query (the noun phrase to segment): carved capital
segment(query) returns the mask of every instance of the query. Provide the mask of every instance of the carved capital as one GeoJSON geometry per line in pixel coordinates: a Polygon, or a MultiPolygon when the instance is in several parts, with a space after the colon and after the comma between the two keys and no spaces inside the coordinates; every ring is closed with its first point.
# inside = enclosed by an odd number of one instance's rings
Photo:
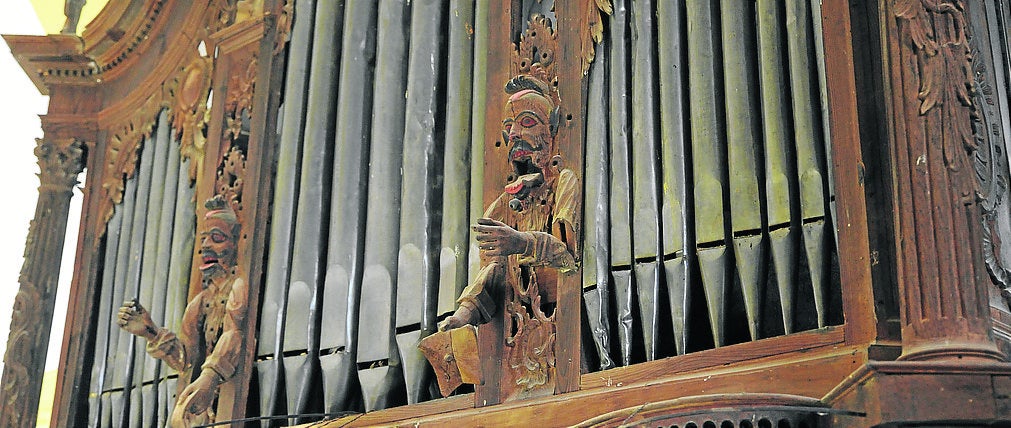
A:
{"type": "Polygon", "coordinates": [[[84,144],[76,140],[71,140],[64,142],[59,142],[46,139],[37,139],[37,146],[34,151],[38,159],[38,164],[40,168],[40,191],[69,192],[78,183],[77,178],[84,166],[84,144]]]}

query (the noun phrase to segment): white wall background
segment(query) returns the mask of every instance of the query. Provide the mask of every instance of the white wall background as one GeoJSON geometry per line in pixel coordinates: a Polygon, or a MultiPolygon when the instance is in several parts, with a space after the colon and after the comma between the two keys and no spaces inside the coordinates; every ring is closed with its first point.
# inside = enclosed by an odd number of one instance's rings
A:
{"type": "MultiPolygon", "coordinates": [[[[13,301],[19,287],[18,278],[23,259],[24,244],[37,199],[38,167],[33,153],[36,138],[42,137],[38,115],[46,113],[48,98],[41,95],[13,58],[5,43],[0,48],[0,205],[0,316],[0,349],[6,349],[13,301]]],[[[72,273],[74,252],[76,245],[82,198],[80,190],[74,190],[63,263],[47,363],[47,371],[57,368],[64,327],[69,284],[72,273]]],[[[5,0],[0,15],[0,34],[45,34],[29,0],[5,0]]]]}

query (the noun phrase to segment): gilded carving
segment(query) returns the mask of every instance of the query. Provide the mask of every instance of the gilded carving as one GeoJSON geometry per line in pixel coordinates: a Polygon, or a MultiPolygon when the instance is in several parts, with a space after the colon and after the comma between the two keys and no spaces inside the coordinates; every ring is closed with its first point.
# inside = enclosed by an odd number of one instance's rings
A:
{"type": "Polygon", "coordinates": [[[610,0],[584,0],[587,4],[581,8],[585,13],[579,27],[581,44],[580,49],[582,60],[582,74],[588,73],[589,67],[595,56],[595,44],[600,42],[603,37],[603,15],[612,13],[613,9],[610,0]]]}
{"type": "Polygon", "coordinates": [[[208,118],[207,100],[209,96],[212,76],[213,62],[211,58],[197,56],[180,71],[177,77],[166,83],[167,97],[171,101],[170,118],[172,122],[172,128],[176,130],[182,156],[191,160],[189,172],[191,179],[195,179],[201,168],[205,147],[206,139],[204,132],[208,118]]]}
{"type": "Polygon", "coordinates": [[[236,67],[228,82],[228,93],[225,104],[226,126],[225,137],[235,141],[241,133],[243,124],[243,114],[247,117],[252,114],[254,92],[258,60],[254,55],[244,69],[236,67]]]}
{"type": "Polygon", "coordinates": [[[175,70],[174,74],[162,83],[160,89],[149,96],[142,105],[117,123],[108,126],[110,136],[106,146],[106,155],[102,186],[104,197],[102,210],[104,223],[111,218],[114,206],[121,202],[126,179],[133,177],[143,140],[152,134],[158,114],[162,108],[168,108],[172,126],[180,140],[181,155],[190,160],[190,179],[195,180],[202,164],[206,139],[204,132],[208,118],[207,101],[210,91],[213,63],[211,58],[201,57],[194,48],[189,62],[175,70]]]}
{"type": "Polygon", "coordinates": [[[277,29],[274,51],[272,52],[276,55],[280,53],[290,39],[294,17],[294,4],[293,0],[286,0],[283,7],[281,9],[276,23],[277,29]]]}
{"type": "MultiPolygon", "coordinates": [[[[574,274],[576,267],[580,184],[574,171],[565,168],[555,140],[560,122],[560,101],[555,82],[555,57],[557,42],[549,20],[539,15],[534,15],[513,56],[513,65],[520,73],[509,80],[504,87],[507,98],[502,123],[502,139],[497,145],[509,166],[502,194],[487,207],[484,216],[473,227],[480,250],[482,268],[474,280],[462,293],[457,311],[440,324],[440,332],[422,341],[422,349],[446,341],[438,336],[452,333],[457,329],[490,321],[499,307],[504,309],[506,327],[503,358],[510,370],[503,377],[503,396],[507,399],[553,392],[555,369],[555,305],[559,275],[574,274]]],[[[436,368],[445,366],[446,357],[458,362],[465,359],[457,355],[447,355],[441,362],[436,355],[426,355],[436,368]]],[[[456,385],[445,383],[444,379],[458,382],[451,374],[437,373],[442,391],[454,389],[456,385]]],[[[460,372],[474,370],[473,364],[458,366],[460,372]]]]}

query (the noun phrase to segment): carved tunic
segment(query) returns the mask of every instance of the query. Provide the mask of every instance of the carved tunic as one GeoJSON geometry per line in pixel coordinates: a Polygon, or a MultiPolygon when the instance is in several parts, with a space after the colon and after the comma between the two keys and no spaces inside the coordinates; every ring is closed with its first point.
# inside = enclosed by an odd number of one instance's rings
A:
{"type": "Polygon", "coordinates": [[[557,272],[567,273],[577,269],[573,255],[578,253],[576,236],[565,236],[569,233],[576,235],[576,219],[579,212],[579,188],[578,177],[570,170],[564,169],[555,177],[551,178],[525,198],[522,212],[510,209],[509,202],[514,196],[507,193],[500,195],[487,209],[484,216],[505,223],[518,231],[530,233],[534,240],[524,253],[506,257],[490,258],[482,256],[483,267],[474,282],[463,291],[457,302],[472,302],[478,309],[484,322],[488,321],[495,311],[496,303],[492,296],[499,295],[496,289],[503,282],[512,286],[518,295],[528,298],[526,291],[536,284],[544,301],[553,303],[556,299],[557,272]]]}
{"type": "MultiPolygon", "coordinates": [[[[237,328],[246,316],[247,285],[240,275],[232,274],[219,285],[212,282],[186,306],[178,335],[165,328],[160,328],[154,340],[150,341],[147,346],[147,352],[156,358],[163,360],[171,367],[181,373],[180,379],[185,379],[186,383],[193,378],[193,367],[198,366],[203,370],[210,369],[219,375],[223,381],[227,381],[235,374],[242,337],[237,328]]],[[[186,384],[180,384],[180,391],[186,384]]]]}

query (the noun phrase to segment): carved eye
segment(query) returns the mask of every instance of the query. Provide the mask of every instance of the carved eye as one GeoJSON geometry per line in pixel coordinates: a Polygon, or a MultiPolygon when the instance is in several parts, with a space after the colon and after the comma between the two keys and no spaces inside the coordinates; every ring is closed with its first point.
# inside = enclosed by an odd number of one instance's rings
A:
{"type": "Polygon", "coordinates": [[[520,125],[526,128],[529,128],[537,125],[538,123],[533,117],[527,116],[522,118],[519,121],[520,125]]]}
{"type": "Polygon", "coordinates": [[[218,232],[211,232],[209,236],[210,236],[211,241],[215,243],[222,243],[226,241],[227,241],[227,237],[222,233],[218,232]]]}

